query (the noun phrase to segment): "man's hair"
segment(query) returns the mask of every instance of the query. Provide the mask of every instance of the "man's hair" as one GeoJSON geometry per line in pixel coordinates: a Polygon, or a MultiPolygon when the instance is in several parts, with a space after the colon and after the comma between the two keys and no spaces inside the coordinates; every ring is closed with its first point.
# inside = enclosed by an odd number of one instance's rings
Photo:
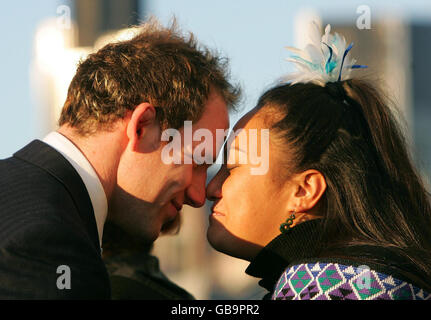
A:
{"type": "Polygon", "coordinates": [[[78,65],[77,71],[69,86],[67,98],[60,116],[59,125],[67,124],[76,129],[81,135],[88,135],[100,130],[108,130],[115,121],[125,116],[128,110],[133,111],[136,106],[145,101],[156,107],[158,118],[163,126],[177,129],[182,127],[185,120],[197,121],[200,117],[212,89],[223,97],[229,108],[234,108],[239,96],[239,88],[228,81],[227,60],[218,56],[207,48],[198,45],[191,32],[186,37],[180,33],[174,20],[168,28],[162,27],[155,19],[151,19],[146,23],[138,27],[139,32],[132,39],[108,44],[95,53],[91,54],[78,65]]]}

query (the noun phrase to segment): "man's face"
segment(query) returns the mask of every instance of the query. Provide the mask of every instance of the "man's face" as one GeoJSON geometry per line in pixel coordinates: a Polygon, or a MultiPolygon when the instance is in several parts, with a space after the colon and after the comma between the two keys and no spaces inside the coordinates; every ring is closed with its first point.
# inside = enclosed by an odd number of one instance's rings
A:
{"type": "MultiPolygon", "coordinates": [[[[109,219],[121,227],[126,231],[143,239],[152,242],[158,237],[162,228],[176,219],[183,204],[187,204],[194,207],[202,207],[205,202],[205,186],[207,174],[207,170],[211,163],[196,164],[193,160],[189,164],[184,161],[190,155],[190,147],[194,151],[202,145],[201,141],[193,141],[188,150],[184,148],[185,128],[179,130],[182,142],[181,155],[182,160],[180,164],[171,163],[166,160],[165,154],[167,143],[163,142],[151,150],[139,150],[134,151],[130,148],[126,148],[120,159],[117,175],[117,185],[113,192],[109,206],[109,219]]],[[[216,130],[226,130],[229,126],[229,118],[226,103],[220,95],[212,93],[209,97],[200,120],[192,124],[192,135],[201,128],[211,133],[211,139],[201,139],[212,146],[208,156],[214,161],[222,145],[217,139],[216,130]]],[[[160,129],[157,125],[146,130],[154,130],[153,136],[160,137],[160,129]]]]}

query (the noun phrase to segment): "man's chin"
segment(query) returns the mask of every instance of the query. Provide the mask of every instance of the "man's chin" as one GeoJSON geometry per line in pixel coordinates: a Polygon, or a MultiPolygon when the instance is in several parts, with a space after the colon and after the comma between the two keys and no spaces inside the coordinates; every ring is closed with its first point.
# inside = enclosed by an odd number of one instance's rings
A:
{"type": "Polygon", "coordinates": [[[123,228],[123,230],[138,241],[144,243],[148,244],[152,243],[159,237],[161,228],[161,224],[152,222],[154,224],[144,223],[147,221],[133,220],[125,221],[119,226],[123,228]]]}
{"type": "Polygon", "coordinates": [[[181,214],[177,214],[175,218],[173,220],[169,221],[162,225],[161,232],[162,235],[168,235],[178,234],[180,230],[182,221],[182,216],[181,214]]]}

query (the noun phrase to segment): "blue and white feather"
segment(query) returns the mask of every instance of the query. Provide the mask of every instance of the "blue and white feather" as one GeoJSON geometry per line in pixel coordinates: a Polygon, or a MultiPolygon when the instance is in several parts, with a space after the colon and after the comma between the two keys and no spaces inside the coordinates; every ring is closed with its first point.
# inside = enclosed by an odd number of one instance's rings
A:
{"type": "Polygon", "coordinates": [[[310,37],[310,41],[303,50],[292,47],[285,47],[295,55],[286,60],[293,62],[297,69],[297,71],[290,74],[283,78],[283,80],[292,84],[299,83],[306,83],[311,82],[323,86],[327,83],[350,79],[351,69],[366,68],[367,66],[355,64],[356,60],[347,56],[353,46],[351,42],[347,47],[345,38],[337,33],[331,34],[331,26],[328,24],[323,35],[321,36],[320,28],[317,23],[313,22],[310,37]]]}

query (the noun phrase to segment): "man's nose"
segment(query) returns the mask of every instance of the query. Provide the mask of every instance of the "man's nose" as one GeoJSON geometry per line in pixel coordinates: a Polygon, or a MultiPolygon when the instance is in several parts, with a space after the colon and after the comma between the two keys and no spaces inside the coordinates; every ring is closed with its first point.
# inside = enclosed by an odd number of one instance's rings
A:
{"type": "Polygon", "coordinates": [[[205,184],[204,184],[200,186],[195,185],[191,185],[186,191],[185,202],[186,204],[196,208],[198,208],[202,207],[205,203],[205,184]]]}
{"type": "Polygon", "coordinates": [[[193,207],[198,208],[202,207],[205,203],[205,196],[206,170],[205,172],[201,172],[194,175],[191,183],[185,191],[185,203],[193,207]]]}

